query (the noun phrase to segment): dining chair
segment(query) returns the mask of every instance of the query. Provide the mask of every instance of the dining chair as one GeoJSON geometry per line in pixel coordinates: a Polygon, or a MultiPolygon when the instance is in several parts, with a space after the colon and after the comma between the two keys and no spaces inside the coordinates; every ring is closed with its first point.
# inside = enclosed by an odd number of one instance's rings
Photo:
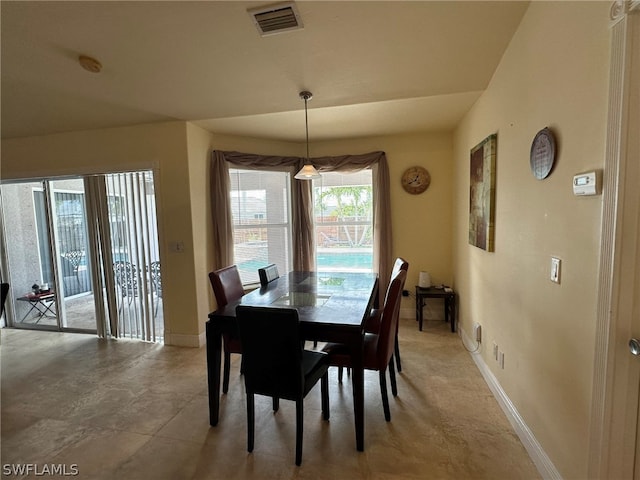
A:
{"type": "Polygon", "coordinates": [[[79,276],[79,268],[85,253],[83,250],[73,250],[62,253],[62,257],[68,261],[71,267],[73,275],[75,276],[78,288],[82,288],[81,287],[79,276]]]}
{"type": "Polygon", "coordinates": [[[158,307],[162,296],[161,266],[160,261],[154,261],[149,264],[148,270],[151,284],[152,292],[155,292],[157,299],[155,305],[154,313],[154,317],[157,316],[158,307]]]}
{"type": "Polygon", "coordinates": [[[138,268],[133,264],[127,261],[117,261],[113,263],[114,272],[114,276],[116,283],[119,288],[121,297],[119,311],[124,307],[123,301],[126,297],[130,305],[134,298],[139,295],[139,275],[138,268]]]}
{"type": "MultiPolygon", "coordinates": [[[[365,332],[374,333],[378,333],[380,325],[382,309],[378,308],[372,310],[368,318],[366,319],[364,328],[365,332]]],[[[399,348],[398,335],[399,320],[398,319],[396,330],[394,343],[395,365],[398,372],[402,371],[401,361],[399,348]]],[[[390,279],[391,279],[396,275],[398,271],[403,270],[408,272],[409,264],[407,261],[400,257],[395,260],[390,279]]],[[[399,309],[398,314],[399,316],[399,309]]]]}
{"type": "MultiPolygon", "coordinates": [[[[224,307],[229,303],[239,299],[244,295],[244,290],[236,264],[209,273],[209,277],[218,308],[224,307]]],[[[226,333],[223,336],[224,365],[223,363],[223,393],[228,393],[230,370],[230,353],[242,354],[242,347],[238,334],[226,333]]]]}
{"type": "MultiPolygon", "coordinates": [[[[407,270],[399,270],[392,279],[387,290],[384,303],[380,317],[380,325],[378,333],[364,333],[363,359],[363,365],[365,369],[379,371],[380,386],[384,413],[386,421],[390,421],[390,411],[387,391],[386,376],[386,371],[388,367],[393,396],[397,396],[397,387],[394,368],[394,338],[397,326],[401,296],[407,274],[407,270]]],[[[329,354],[329,364],[340,368],[352,368],[351,354],[345,345],[337,343],[329,343],[324,346],[323,351],[329,354]]]]}
{"type": "Polygon", "coordinates": [[[258,268],[258,272],[261,286],[265,286],[272,281],[279,278],[278,268],[277,268],[276,264],[271,264],[267,266],[259,269],[258,268]]]}
{"type": "Polygon", "coordinates": [[[243,361],[247,411],[247,450],[252,453],[254,446],[255,418],[255,394],[273,397],[274,413],[279,409],[278,398],[296,402],[296,439],[295,462],[299,467],[302,457],[304,398],[320,379],[321,387],[321,402],[324,421],[329,419],[328,377],[327,354],[302,349],[298,311],[292,308],[255,307],[240,305],[235,309],[243,351],[243,361]]]}

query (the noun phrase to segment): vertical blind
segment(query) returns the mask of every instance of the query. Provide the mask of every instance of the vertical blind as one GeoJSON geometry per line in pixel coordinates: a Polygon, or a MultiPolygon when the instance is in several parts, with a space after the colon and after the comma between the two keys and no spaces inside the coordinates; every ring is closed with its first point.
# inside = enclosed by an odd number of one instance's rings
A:
{"type": "Polygon", "coordinates": [[[150,341],[156,341],[163,336],[162,322],[159,318],[159,310],[162,294],[160,279],[156,206],[152,171],[111,174],[105,176],[106,192],[106,204],[108,224],[109,241],[104,243],[110,246],[110,251],[105,251],[105,269],[111,266],[114,278],[117,309],[117,322],[111,322],[111,336],[135,338],[150,341]]]}

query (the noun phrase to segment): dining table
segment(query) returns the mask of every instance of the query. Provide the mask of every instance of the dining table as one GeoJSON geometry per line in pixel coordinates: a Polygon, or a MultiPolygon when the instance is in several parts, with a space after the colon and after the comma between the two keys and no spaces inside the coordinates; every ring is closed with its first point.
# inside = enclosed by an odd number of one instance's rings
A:
{"type": "Polygon", "coordinates": [[[240,305],[258,306],[289,307],[297,309],[300,323],[301,334],[305,340],[342,343],[348,347],[352,362],[351,380],[353,393],[356,446],[358,451],[364,451],[364,376],[363,357],[364,323],[376,301],[378,293],[378,277],[376,273],[364,272],[310,272],[292,271],[246,294],[239,299],[209,314],[206,324],[206,345],[210,425],[217,426],[219,419],[220,395],[220,377],[223,333],[237,334],[236,307],[240,305]]]}

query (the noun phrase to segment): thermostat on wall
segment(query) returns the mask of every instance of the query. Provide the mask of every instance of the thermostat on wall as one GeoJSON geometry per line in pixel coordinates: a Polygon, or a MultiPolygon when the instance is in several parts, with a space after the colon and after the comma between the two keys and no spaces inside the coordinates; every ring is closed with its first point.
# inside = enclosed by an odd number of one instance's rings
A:
{"type": "Polygon", "coordinates": [[[573,189],[574,195],[595,195],[598,193],[597,176],[596,170],[591,172],[589,172],[576,175],[573,178],[573,189]]]}

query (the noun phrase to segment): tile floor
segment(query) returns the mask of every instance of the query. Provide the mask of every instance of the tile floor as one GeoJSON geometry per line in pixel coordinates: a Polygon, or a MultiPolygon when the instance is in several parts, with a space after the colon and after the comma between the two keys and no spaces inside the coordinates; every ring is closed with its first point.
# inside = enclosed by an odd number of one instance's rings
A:
{"type": "MultiPolygon", "coordinates": [[[[221,399],[221,423],[216,427],[209,427],[205,350],[173,347],[130,341],[105,341],[90,335],[3,329],[1,333],[1,461],[5,477],[7,465],[36,464],[41,474],[46,465],[64,465],[68,472],[77,465],[78,475],[70,478],[135,480],[226,479],[528,479],[541,478],[458,337],[442,321],[428,321],[421,333],[412,319],[401,319],[400,342],[403,370],[398,379],[399,396],[391,399],[391,423],[384,422],[377,372],[366,372],[365,452],[357,452],[355,446],[350,383],[337,384],[337,369],[330,370],[330,422],[321,419],[319,384],[305,401],[303,466],[294,465],[295,431],[295,405],[283,400],[278,414],[272,414],[270,398],[256,397],[256,440],[254,453],[246,452],[246,409],[238,356],[233,360],[230,392],[221,399]]],[[[18,478],[44,478],[34,475],[18,478]]]]}

